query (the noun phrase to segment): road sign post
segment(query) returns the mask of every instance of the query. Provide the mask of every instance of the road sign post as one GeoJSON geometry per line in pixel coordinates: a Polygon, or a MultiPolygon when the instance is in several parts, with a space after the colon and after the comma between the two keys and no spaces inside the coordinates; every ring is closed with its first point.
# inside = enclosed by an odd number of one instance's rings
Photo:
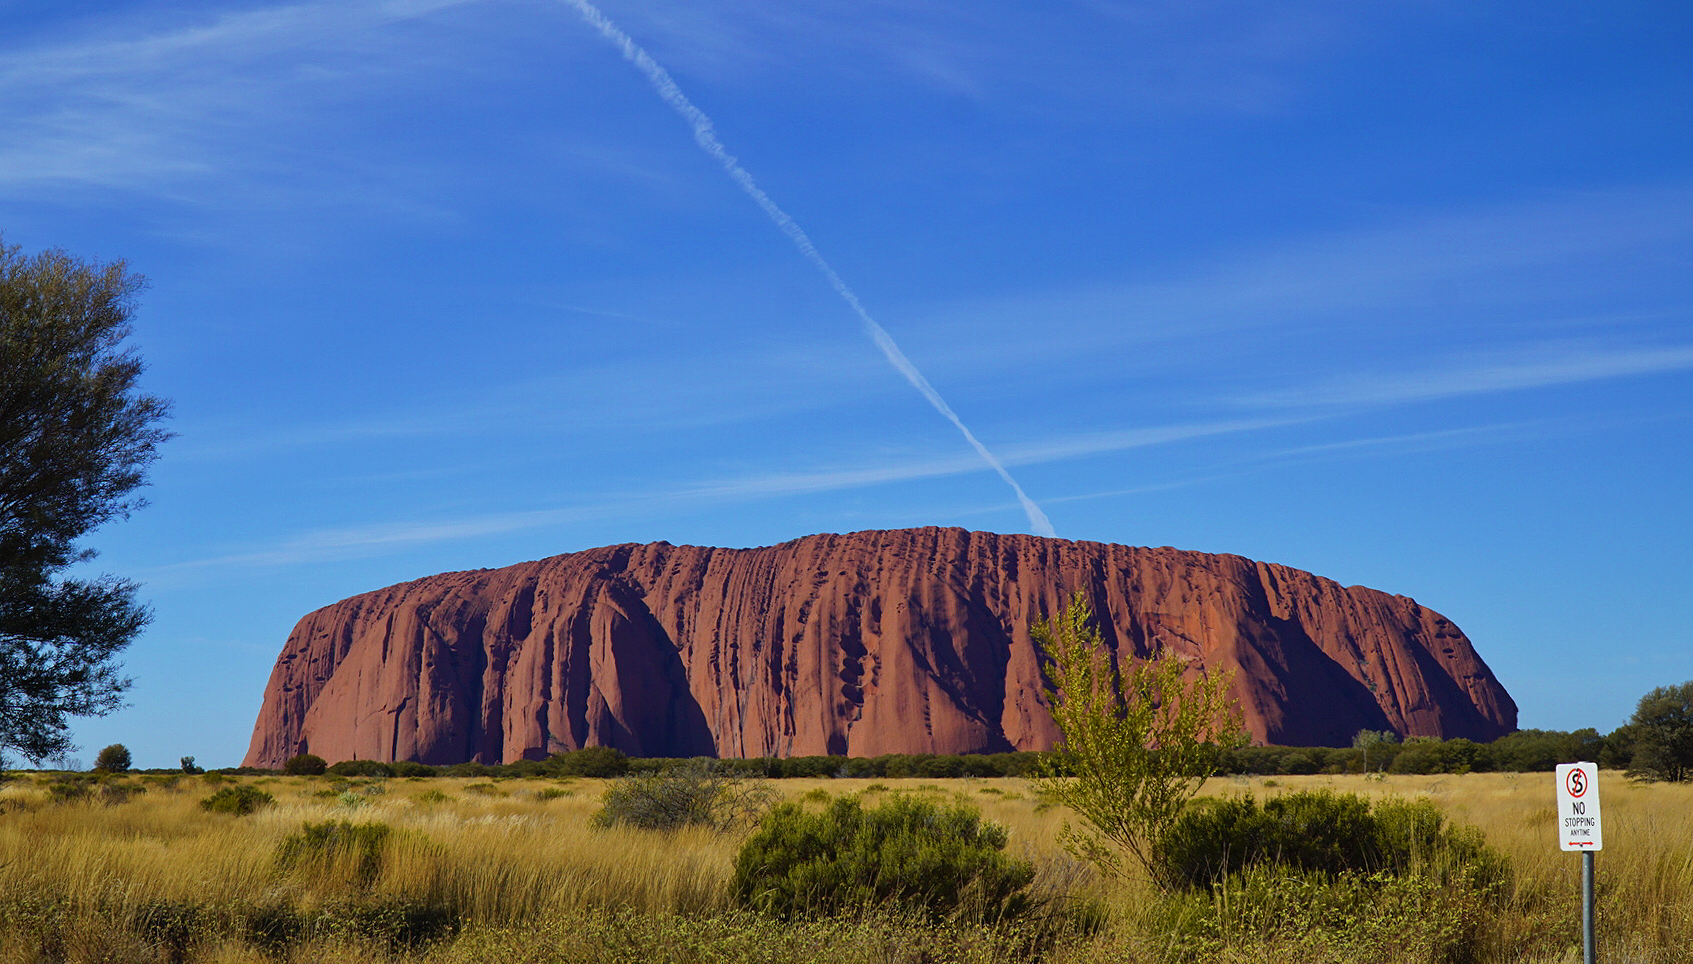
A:
{"type": "Polygon", "coordinates": [[[1596,939],[1594,927],[1594,853],[1602,848],[1602,834],[1597,765],[1589,762],[1571,763],[1556,766],[1557,794],[1557,814],[1560,850],[1582,852],[1583,946],[1584,964],[1596,964],[1596,939]]]}

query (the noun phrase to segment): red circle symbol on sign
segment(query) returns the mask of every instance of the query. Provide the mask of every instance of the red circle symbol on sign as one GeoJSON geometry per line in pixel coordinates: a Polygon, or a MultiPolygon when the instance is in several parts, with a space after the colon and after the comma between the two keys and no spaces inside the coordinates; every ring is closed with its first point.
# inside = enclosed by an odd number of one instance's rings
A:
{"type": "Polygon", "coordinates": [[[1584,795],[1588,787],[1588,779],[1584,770],[1578,769],[1572,769],[1566,773],[1566,785],[1570,796],[1579,798],[1584,795]]]}

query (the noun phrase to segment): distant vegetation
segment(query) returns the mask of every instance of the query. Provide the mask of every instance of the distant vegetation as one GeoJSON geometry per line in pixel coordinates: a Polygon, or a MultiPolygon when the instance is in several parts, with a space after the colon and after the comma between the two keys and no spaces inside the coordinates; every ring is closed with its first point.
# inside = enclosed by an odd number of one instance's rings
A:
{"type": "MultiPolygon", "coordinates": [[[[1641,733],[1628,725],[1606,736],[1593,729],[1572,731],[1520,730],[1487,744],[1457,739],[1412,738],[1403,742],[1380,742],[1368,747],[1368,772],[1402,774],[1490,772],[1551,772],[1557,764],[1589,760],[1609,769],[1630,770],[1641,733]]],[[[1034,751],[987,754],[891,754],[874,757],[814,756],[717,760],[714,764],[727,772],[768,779],[819,778],[931,779],[1021,777],[1038,776],[1045,754],[1034,751]]],[[[560,753],[547,760],[492,765],[476,763],[432,766],[410,762],[344,761],[326,767],[330,774],[350,777],[413,777],[433,776],[493,778],[604,776],[661,771],[693,764],[689,758],[631,758],[607,747],[560,753]],[[592,758],[592,767],[582,766],[581,755],[592,758]]],[[[1364,774],[1366,749],[1358,747],[1245,746],[1217,753],[1217,775],[1364,774]]],[[[1683,767],[1636,774],[1648,778],[1685,778],[1690,767],[1683,767]]],[[[217,771],[231,775],[264,775],[281,772],[240,766],[217,771]]]]}
{"type": "MultiPolygon", "coordinates": [[[[1630,724],[1604,736],[1590,728],[1571,732],[1531,729],[1514,732],[1489,743],[1414,737],[1403,742],[1379,742],[1368,747],[1245,746],[1218,752],[1216,774],[1255,776],[1364,773],[1423,774],[1483,772],[1551,772],[1557,764],[1587,760],[1646,779],[1685,779],[1693,770],[1693,763],[1678,763],[1675,730],[1652,731],[1651,757],[1636,767],[1636,748],[1643,737],[1639,728],[1630,724]]],[[[756,778],[932,779],[1022,777],[1038,776],[1046,754],[1031,751],[987,754],[891,754],[874,757],[812,756],[713,760],[721,771],[756,778]]],[[[695,764],[700,758],[629,757],[614,749],[597,747],[557,754],[546,760],[494,764],[468,763],[434,766],[407,761],[395,763],[355,760],[322,765],[322,769],[233,767],[212,770],[228,776],[301,775],[324,773],[345,777],[404,777],[507,778],[584,776],[606,777],[662,771],[695,764]]],[[[133,772],[156,775],[184,772],[179,769],[152,769],[133,772]]]]}

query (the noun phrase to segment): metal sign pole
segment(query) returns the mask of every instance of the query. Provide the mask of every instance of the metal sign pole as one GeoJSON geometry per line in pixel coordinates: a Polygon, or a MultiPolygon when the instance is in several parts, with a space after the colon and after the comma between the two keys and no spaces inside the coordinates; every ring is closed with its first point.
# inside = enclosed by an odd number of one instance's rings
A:
{"type": "Polygon", "coordinates": [[[1583,940],[1584,964],[1596,964],[1595,910],[1594,877],[1595,855],[1592,850],[1582,852],[1583,867],[1582,882],[1583,916],[1583,940]]]}
{"type": "Polygon", "coordinates": [[[1595,901],[1594,869],[1596,852],[1603,847],[1601,812],[1597,765],[1589,761],[1556,766],[1559,844],[1563,851],[1580,851],[1582,856],[1582,928],[1584,964],[1596,964],[1595,901]]]}

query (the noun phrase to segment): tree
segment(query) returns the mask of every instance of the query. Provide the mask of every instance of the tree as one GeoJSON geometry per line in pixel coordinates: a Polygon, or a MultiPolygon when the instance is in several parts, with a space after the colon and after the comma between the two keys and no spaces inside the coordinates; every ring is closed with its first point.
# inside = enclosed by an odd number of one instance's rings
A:
{"type": "Polygon", "coordinates": [[[103,772],[121,772],[126,771],[131,767],[132,757],[127,747],[121,744],[112,744],[102,749],[96,759],[94,769],[103,772]]]}
{"type": "Polygon", "coordinates": [[[1362,751],[1362,769],[1364,773],[1369,773],[1370,749],[1383,744],[1395,744],[1399,742],[1399,735],[1393,731],[1375,731],[1364,729],[1355,734],[1353,741],[1353,747],[1362,751]]]}
{"type": "Polygon", "coordinates": [[[64,571],[95,556],[77,543],[88,532],[143,505],[135,493],[159,444],[170,436],[157,425],[168,413],[168,403],[137,390],[143,363],[123,345],[142,279],[128,272],[124,263],[84,263],[57,249],[26,257],[0,242],[0,754],[12,749],[35,761],[71,750],[66,717],[103,715],[118,708],[128,683],[114,657],[146,626],[151,614],[135,600],[136,584],[116,577],[68,578],[64,571]]]}
{"type": "Polygon", "coordinates": [[[1656,688],[1641,698],[1628,726],[1632,736],[1633,751],[1628,770],[1629,775],[1641,779],[1677,782],[1693,779],[1693,680],[1677,685],[1656,688]]]}
{"type": "Polygon", "coordinates": [[[561,776],[576,776],[594,778],[608,778],[622,776],[628,772],[629,764],[626,754],[622,751],[611,747],[595,746],[554,754],[548,762],[549,768],[561,776]]]}
{"type": "Polygon", "coordinates": [[[285,761],[283,768],[283,772],[288,775],[321,775],[326,772],[328,765],[326,760],[316,755],[308,753],[303,753],[292,757],[285,761]]]}
{"type": "Polygon", "coordinates": [[[1245,744],[1238,707],[1228,694],[1233,674],[1196,672],[1177,655],[1163,649],[1136,663],[1108,648],[1093,623],[1093,614],[1084,594],[1077,591],[1063,615],[1038,622],[1031,631],[1050,662],[1048,673],[1053,719],[1063,736],[1036,787],[1083,818],[1085,828],[1065,827],[1059,838],[1068,851],[1113,875],[1121,873],[1121,856],[1126,852],[1150,873],[1154,848],[1217,765],[1220,751],[1245,744]]]}

